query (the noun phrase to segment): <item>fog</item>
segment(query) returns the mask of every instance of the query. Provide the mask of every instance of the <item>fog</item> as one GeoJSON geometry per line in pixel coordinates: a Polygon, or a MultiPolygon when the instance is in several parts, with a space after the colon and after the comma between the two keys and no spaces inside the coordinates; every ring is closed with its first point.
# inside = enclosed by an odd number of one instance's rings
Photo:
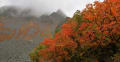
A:
{"type": "Polygon", "coordinates": [[[71,17],[76,10],[81,10],[86,7],[84,6],[89,3],[91,3],[95,0],[0,0],[0,5],[2,6],[7,5],[11,5],[20,7],[26,9],[24,8],[29,8],[33,10],[34,11],[33,14],[38,15],[46,14],[47,13],[48,14],[53,12],[59,9],[61,9],[66,15],[71,17]]]}

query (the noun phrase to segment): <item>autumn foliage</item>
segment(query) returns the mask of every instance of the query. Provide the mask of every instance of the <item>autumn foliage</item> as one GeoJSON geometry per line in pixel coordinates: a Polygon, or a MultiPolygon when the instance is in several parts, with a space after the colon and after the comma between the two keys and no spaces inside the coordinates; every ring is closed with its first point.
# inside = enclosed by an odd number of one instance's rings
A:
{"type": "Polygon", "coordinates": [[[1,19],[0,21],[0,42],[7,40],[13,39],[11,38],[15,35],[16,31],[14,28],[13,30],[8,27],[3,26],[6,24],[2,23],[1,19]],[[3,33],[1,33],[2,31],[3,33]],[[4,32],[4,31],[5,31],[6,32],[4,32]]]}
{"type": "Polygon", "coordinates": [[[54,38],[52,39],[46,39],[42,42],[39,44],[41,45],[34,49],[34,50],[30,55],[31,59],[35,62],[118,62],[120,59],[120,0],[104,0],[103,2],[95,1],[94,4],[88,4],[84,10],[82,12],[78,11],[77,10],[73,17],[74,18],[68,18],[68,21],[61,26],[61,30],[56,33],[54,38]]]}

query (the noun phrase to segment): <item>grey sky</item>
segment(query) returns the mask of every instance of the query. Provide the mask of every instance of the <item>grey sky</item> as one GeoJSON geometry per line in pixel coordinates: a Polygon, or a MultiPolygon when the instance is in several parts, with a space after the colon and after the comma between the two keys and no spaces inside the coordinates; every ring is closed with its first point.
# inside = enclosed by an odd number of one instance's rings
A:
{"type": "Polygon", "coordinates": [[[35,10],[35,12],[39,12],[44,13],[49,12],[50,13],[57,10],[57,9],[61,9],[63,12],[69,16],[72,16],[75,11],[77,10],[81,10],[86,7],[85,6],[85,5],[94,1],[95,0],[0,0],[0,5],[12,5],[19,6],[25,8],[31,8],[35,10]]]}

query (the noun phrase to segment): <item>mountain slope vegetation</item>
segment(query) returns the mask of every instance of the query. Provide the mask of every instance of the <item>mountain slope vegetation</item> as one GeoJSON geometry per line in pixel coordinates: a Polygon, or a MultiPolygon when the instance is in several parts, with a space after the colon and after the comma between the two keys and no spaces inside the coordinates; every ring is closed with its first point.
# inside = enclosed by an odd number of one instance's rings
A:
{"type": "Polygon", "coordinates": [[[0,8],[0,26],[1,24],[0,29],[0,39],[1,37],[0,41],[8,40],[13,39],[31,40],[36,39],[34,40],[38,39],[38,41],[40,37],[43,36],[43,37],[46,36],[48,37],[49,35],[49,37],[53,35],[54,34],[54,30],[55,30],[57,26],[63,24],[65,22],[66,16],[61,10],[59,10],[50,14],[44,14],[40,16],[36,16],[31,13],[33,13],[31,9],[23,9],[18,7],[12,6],[4,6],[0,8]]]}

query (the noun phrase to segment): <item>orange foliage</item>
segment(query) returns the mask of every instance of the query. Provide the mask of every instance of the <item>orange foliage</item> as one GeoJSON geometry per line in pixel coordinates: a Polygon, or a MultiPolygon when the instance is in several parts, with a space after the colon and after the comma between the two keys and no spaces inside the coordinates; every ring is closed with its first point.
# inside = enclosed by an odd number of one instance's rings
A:
{"type": "MultiPolygon", "coordinates": [[[[79,54],[80,52],[80,56],[85,55],[87,53],[86,50],[81,52],[80,49],[85,48],[93,48],[93,50],[96,50],[98,46],[102,46],[103,47],[111,43],[114,43],[119,41],[120,39],[115,37],[119,37],[120,35],[120,0],[105,0],[102,2],[95,1],[95,3],[93,4],[88,4],[84,10],[81,13],[82,21],[84,22],[78,23],[76,20],[72,19],[69,18],[67,23],[63,24],[61,28],[61,31],[55,34],[55,38],[53,39],[46,39],[40,44],[48,46],[47,47],[47,48],[39,50],[39,54],[42,54],[42,58],[45,58],[49,60],[54,59],[54,61],[59,62],[63,62],[67,61],[72,60],[72,57],[69,55],[75,55],[76,52],[79,54]]],[[[88,54],[91,57],[97,58],[96,54],[95,56],[88,54]]],[[[99,62],[99,60],[95,59],[95,62],[99,62]]],[[[75,57],[77,56],[73,56],[75,57]]]]}
{"type": "Polygon", "coordinates": [[[18,33],[16,37],[16,39],[30,40],[39,34],[37,33],[40,33],[40,28],[39,24],[33,23],[35,22],[31,21],[29,23],[24,25],[24,24],[19,28],[18,33]],[[30,31],[30,29],[34,29],[35,31],[31,33],[29,33],[30,31]]]}

